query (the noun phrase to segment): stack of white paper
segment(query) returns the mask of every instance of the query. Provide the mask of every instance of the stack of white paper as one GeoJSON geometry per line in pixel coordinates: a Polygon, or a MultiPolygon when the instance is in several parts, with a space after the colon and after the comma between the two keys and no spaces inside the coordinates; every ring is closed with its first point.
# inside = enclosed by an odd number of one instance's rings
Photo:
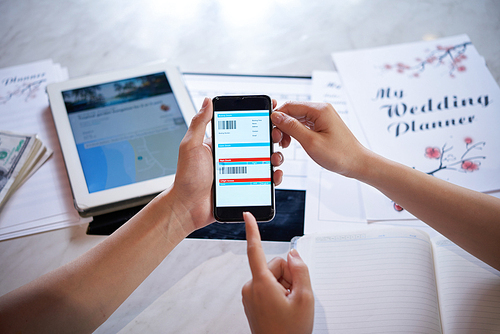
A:
{"type": "Polygon", "coordinates": [[[64,80],[68,78],[67,70],[49,60],[24,65],[0,69],[0,126],[2,130],[21,133],[36,134],[45,145],[54,152],[52,157],[17,190],[0,210],[0,240],[56,229],[89,221],[81,219],[73,206],[71,192],[50,110],[45,88],[48,83],[64,80]]]}

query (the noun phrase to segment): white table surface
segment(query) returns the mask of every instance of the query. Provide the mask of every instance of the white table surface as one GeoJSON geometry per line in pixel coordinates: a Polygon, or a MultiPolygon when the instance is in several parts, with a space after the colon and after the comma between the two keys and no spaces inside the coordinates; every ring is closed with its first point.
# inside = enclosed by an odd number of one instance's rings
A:
{"type": "MultiPolygon", "coordinates": [[[[102,1],[92,0],[54,1],[42,0],[0,0],[0,68],[49,58],[69,69],[70,78],[139,65],[165,58],[187,72],[263,74],[272,75],[311,75],[312,70],[334,70],[330,54],[336,51],[373,47],[467,33],[497,81],[500,82],[500,1],[388,1],[352,0],[336,1],[314,0],[255,0],[242,3],[232,0],[135,1],[127,0],[102,1]]],[[[134,332],[247,333],[249,329],[241,303],[241,287],[250,277],[244,241],[184,240],[118,310],[98,329],[99,333],[134,332]]],[[[101,241],[105,237],[85,235],[86,225],[69,228],[0,242],[0,296],[75,258],[101,241]]],[[[264,242],[267,259],[286,255],[288,243],[264,242]]]]}

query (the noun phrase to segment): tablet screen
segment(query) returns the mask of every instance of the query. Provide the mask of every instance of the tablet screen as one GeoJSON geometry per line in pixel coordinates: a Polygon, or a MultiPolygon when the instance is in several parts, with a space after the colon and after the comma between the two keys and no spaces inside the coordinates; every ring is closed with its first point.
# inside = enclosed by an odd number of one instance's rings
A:
{"type": "Polygon", "coordinates": [[[96,192],[168,175],[174,174],[176,170],[179,145],[187,130],[187,126],[164,72],[101,84],[62,92],[63,97],[89,193],[96,192]]]}

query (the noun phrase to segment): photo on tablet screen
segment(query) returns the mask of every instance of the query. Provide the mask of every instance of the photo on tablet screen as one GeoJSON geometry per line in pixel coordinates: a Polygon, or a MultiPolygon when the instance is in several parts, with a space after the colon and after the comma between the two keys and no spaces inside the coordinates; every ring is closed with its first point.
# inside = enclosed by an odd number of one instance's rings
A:
{"type": "Polygon", "coordinates": [[[89,193],[96,192],[156,178],[167,175],[174,174],[176,170],[179,145],[187,130],[187,125],[164,72],[81,88],[63,91],[62,95],[75,141],[89,193]]]}

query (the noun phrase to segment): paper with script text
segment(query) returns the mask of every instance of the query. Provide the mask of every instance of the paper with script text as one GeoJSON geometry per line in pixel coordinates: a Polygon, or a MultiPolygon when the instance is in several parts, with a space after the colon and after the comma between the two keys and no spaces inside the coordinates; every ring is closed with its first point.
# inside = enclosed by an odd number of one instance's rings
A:
{"type": "Polygon", "coordinates": [[[49,60],[45,60],[32,63],[0,69],[0,116],[2,129],[12,132],[37,134],[40,140],[50,149],[54,151],[53,156],[42,166],[21,186],[14,192],[10,198],[0,210],[0,240],[12,238],[88,222],[90,219],[82,219],[78,214],[73,205],[71,192],[57,136],[50,111],[48,99],[45,88],[48,83],[64,80],[68,78],[67,70],[49,60]]]}
{"type": "MultiPolygon", "coordinates": [[[[336,53],[332,55],[349,98],[358,117],[371,149],[384,156],[436,177],[477,191],[488,192],[500,189],[500,132],[497,127],[500,122],[500,89],[485,65],[483,60],[466,34],[432,41],[420,42],[363,50],[336,53]]],[[[372,203],[366,212],[368,220],[412,218],[400,207],[375,190],[364,187],[363,192],[365,203],[372,203]]]]}

